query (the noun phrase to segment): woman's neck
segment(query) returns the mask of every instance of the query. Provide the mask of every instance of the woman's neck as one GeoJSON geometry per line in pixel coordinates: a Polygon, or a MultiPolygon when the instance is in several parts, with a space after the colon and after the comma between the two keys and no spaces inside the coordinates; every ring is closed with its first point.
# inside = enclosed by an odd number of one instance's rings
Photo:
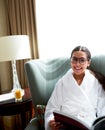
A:
{"type": "Polygon", "coordinates": [[[81,85],[82,82],[84,77],[85,73],[84,73],[80,75],[73,74],[74,77],[78,84],[79,85],[81,85]]]}

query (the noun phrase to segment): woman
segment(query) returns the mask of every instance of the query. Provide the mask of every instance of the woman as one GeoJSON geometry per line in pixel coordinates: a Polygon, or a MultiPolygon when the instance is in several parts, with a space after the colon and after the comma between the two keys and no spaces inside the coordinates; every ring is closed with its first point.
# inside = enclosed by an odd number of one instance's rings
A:
{"type": "Polygon", "coordinates": [[[83,121],[90,126],[91,126],[93,121],[95,120],[97,116],[101,116],[105,114],[105,92],[102,86],[103,85],[103,81],[97,78],[97,75],[88,69],[91,63],[91,55],[89,50],[85,47],[81,46],[76,46],[78,47],[74,48],[71,54],[70,62],[71,64],[71,69],[57,82],[53,92],[48,102],[45,113],[45,129],[48,130],[60,130],[58,129],[63,126],[59,122],[55,122],[53,114],[53,111],[58,110],[56,111],[60,111],[64,113],[70,114],[74,116],[83,121]]]}

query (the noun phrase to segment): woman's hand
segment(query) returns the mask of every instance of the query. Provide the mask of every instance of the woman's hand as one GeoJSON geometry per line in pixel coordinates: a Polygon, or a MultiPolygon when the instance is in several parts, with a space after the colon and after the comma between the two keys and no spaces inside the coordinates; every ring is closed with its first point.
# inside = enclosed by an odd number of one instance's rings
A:
{"type": "Polygon", "coordinates": [[[59,130],[63,125],[59,122],[55,122],[54,118],[53,120],[50,120],[49,125],[51,129],[52,130],[59,130]]]}

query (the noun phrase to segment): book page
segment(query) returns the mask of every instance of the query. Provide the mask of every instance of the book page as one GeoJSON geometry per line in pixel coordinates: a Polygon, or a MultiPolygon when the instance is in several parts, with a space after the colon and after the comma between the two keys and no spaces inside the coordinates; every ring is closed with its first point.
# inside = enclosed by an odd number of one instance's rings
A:
{"type": "Polygon", "coordinates": [[[72,129],[75,130],[88,130],[91,128],[88,126],[83,122],[77,118],[71,115],[69,115],[55,111],[54,113],[54,117],[56,122],[61,122],[63,125],[63,130],[69,129],[72,130],[72,129]]]}

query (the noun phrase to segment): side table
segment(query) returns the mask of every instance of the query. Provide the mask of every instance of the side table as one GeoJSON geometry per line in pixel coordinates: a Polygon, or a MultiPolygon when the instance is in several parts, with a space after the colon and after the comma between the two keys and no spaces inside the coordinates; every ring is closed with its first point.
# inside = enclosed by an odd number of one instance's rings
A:
{"type": "Polygon", "coordinates": [[[11,99],[3,101],[0,102],[0,116],[7,116],[19,114],[21,115],[22,129],[23,130],[25,129],[23,128],[25,128],[27,124],[26,119],[26,112],[29,111],[30,116],[30,120],[32,116],[32,110],[33,108],[31,95],[29,89],[30,88],[25,88],[24,91],[24,95],[21,102],[15,102],[15,99],[11,99]]]}

